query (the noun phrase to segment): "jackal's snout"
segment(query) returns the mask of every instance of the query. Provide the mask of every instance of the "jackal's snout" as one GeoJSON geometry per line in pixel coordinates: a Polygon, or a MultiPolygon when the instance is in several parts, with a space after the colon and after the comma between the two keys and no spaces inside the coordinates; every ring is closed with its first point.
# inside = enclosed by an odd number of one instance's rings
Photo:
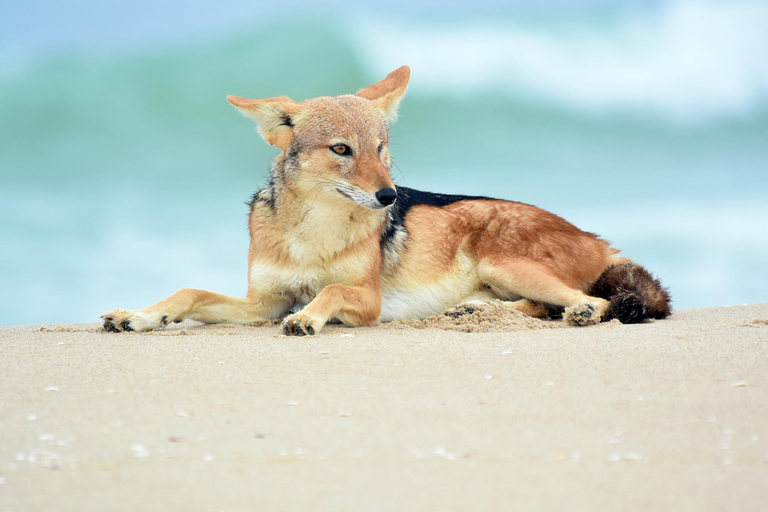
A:
{"type": "Polygon", "coordinates": [[[397,191],[393,188],[383,188],[376,192],[375,196],[381,205],[386,207],[394,203],[398,196],[397,191]]]}

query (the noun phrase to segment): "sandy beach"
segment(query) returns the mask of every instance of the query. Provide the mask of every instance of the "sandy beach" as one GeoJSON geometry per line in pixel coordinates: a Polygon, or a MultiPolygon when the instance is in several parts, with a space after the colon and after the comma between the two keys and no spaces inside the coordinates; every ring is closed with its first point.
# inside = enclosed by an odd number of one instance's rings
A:
{"type": "Polygon", "coordinates": [[[300,510],[484,510],[765,510],[768,498],[768,304],[676,311],[670,319],[642,325],[606,324],[589,328],[553,328],[467,333],[437,329],[328,326],[318,337],[282,337],[275,326],[198,326],[184,323],[155,333],[104,333],[98,324],[0,327],[0,510],[9,512],[75,510],[209,511],[300,510]]]}

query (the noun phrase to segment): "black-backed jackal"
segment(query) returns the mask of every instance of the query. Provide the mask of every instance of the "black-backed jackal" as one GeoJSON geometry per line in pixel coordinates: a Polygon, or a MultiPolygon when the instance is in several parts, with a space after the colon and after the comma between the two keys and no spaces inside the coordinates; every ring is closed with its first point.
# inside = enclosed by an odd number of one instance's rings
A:
{"type": "Polygon", "coordinates": [[[252,196],[249,220],[250,235],[248,293],[240,299],[200,290],[183,289],[156,304],[137,311],[116,310],[103,316],[106,331],[152,330],[187,318],[206,323],[247,323],[286,316],[281,327],[287,335],[316,334],[333,317],[352,327],[396,319],[427,317],[466,302],[499,299],[512,302],[519,311],[537,317],[561,315],[567,323],[586,325],[613,318],[629,323],[668,316],[671,307],[668,292],[645,269],[616,254],[606,241],[582,231],[554,214],[526,204],[490,198],[436,194],[395,186],[390,175],[388,125],[394,121],[411,73],[405,65],[382,80],[351,95],[313,98],[300,103],[284,97],[255,100],[231,96],[227,100],[245,115],[255,120],[262,138],[282,151],[274,160],[269,185],[252,196]]]}

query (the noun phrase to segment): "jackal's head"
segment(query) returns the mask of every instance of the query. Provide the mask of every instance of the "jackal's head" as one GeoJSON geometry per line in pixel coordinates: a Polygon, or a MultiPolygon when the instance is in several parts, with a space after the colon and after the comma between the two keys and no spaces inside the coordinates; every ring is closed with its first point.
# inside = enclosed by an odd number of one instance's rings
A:
{"type": "Polygon", "coordinates": [[[351,201],[369,209],[387,208],[397,200],[397,193],[390,175],[390,165],[388,126],[397,118],[397,109],[407,87],[410,71],[406,65],[391,73],[384,79],[351,95],[309,99],[299,103],[287,97],[279,97],[257,100],[228,96],[228,101],[246,116],[256,120],[260,134],[270,144],[283,150],[276,160],[276,169],[283,184],[306,198],[351,201]]]}

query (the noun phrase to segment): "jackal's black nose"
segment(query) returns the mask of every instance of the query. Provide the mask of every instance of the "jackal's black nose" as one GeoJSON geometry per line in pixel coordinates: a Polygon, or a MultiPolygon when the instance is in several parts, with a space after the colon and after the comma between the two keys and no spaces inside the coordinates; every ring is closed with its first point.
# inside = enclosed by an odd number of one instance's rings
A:
{"type": "Polygon", "coordinates": [[[375,195],[377,199],[383,206],[387,206],[392,204],[397,200],[398,195],[395,189],[391,188],[385,188],[378,191],[375,195]]]}

